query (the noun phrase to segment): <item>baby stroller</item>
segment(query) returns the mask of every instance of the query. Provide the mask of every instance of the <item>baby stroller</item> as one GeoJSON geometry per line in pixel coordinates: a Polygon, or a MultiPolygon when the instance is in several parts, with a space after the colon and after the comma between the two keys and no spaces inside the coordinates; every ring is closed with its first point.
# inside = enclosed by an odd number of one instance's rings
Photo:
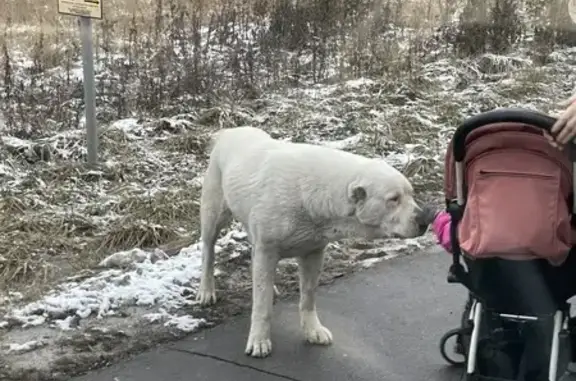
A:
{"type": "Polygon", "coordinates": [[[572,201],[576,157],[571,146],[570,159],[550,145],[542,135],[542,129],[547,131],[556,123],[554,118],[535,112],[517,109],[497,109],[468,119],[456,130],[446,155],[445,182],[446,209],[452,220],[450,233],[453,262],[449,269],[448,283],[461,283],[468,289],[468,296],[460,327],[449,331],[441,338],[440,347],[443,357],[452,365],[465,365],[465,380],[540,381],[557,381],[565,374],[571,358],[570,321],[570,305],[552,292],[544,279],[532,266],[535,252],[553,262],[561,256],[566,256],[572,244],[572,218],[576,213],[576,207],[572,201]],[[543,232],[524,222],[531,219],[540,219],[545,233],[550,233],[552,239],[542,242],[543,232]],[[494,263],[505,263],[514,273],[506,275],[494,272],[494,263]],[[525,207],[517,206],[512,214],[510,204],[523,200],[525,207]],[[455,359],[448,355],[451,348],[464,359],[455,359]],[[448,346],[449,338],[457,340],[454,349],[448,346]]]}

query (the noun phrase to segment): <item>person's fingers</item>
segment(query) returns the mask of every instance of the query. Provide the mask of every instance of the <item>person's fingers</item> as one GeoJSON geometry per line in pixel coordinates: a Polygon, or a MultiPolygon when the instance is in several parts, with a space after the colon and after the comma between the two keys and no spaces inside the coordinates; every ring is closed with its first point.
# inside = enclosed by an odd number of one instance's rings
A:
{"type": "Polygon", "coordinates": [[[561,131],[556,135],[555,136],[555,141],[560,144],[564,144],[564,142],[567,138],[570,133],[570,129],[568,127],[565,123],[561,131]]]}
{"type": "Polygon", "coordinates": [[[561,133],[569,119],[576,115],[576,105],[572,104],[566,108],[557,119],[556,123],[553,126],[550,132],[558,141],[558,137],[561,133]]]}
{"type": "Polygon", "coordinates": [[[553,133],[554,139],[559,143],[563,143],[567,138],[567,136],[571,133],[570,128],[568,124],[568,122],[570,119],[570,115],[568,114],[567,113],[566,118],[562,118],[562,124],[559,130],[555,133],[553,133]]]}
{"type": "Polygon", "coordinates": [[[567,111],[565,111],[559,116],[550,131],[550,133],[554,136],[555,136],[562,130],[566,123],[569,118],[569,115],[567,111]]]}
{"type": "Polygon", "coordinates": [[[574,140],[576,136],[576,115],[571,114],[569,118],[562,129],[555,138],[556,141],[561,144],[566,144],[574,140]]]}
{"type": "Polygon", "coordinates": [[[548,143],[552,146],[556,148],[558,148],[558,145],[554,139],[554,137],[547,132],[545,131],[544,130],[543,134],[545,138],[546,138],[548,143]]]}

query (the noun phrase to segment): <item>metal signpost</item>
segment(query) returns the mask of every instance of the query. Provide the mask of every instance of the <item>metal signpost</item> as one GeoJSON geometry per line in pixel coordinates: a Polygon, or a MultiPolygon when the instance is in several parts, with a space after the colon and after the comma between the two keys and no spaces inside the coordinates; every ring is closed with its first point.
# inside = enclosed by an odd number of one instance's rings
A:
{"type": "Polygon", "coordinates": [[[98,160],[98,136],[96,122],[95,107],[95,88],[93,47],[92,32],[92,19],[102,19],[103,15],[102,8],[102,0],[58,0],[58,13],[79,17],[80,31],[82,46],[82,58],[84,86],[85,113],[87,133],[87,148],[88,164],[95,165],[98,160]]]}

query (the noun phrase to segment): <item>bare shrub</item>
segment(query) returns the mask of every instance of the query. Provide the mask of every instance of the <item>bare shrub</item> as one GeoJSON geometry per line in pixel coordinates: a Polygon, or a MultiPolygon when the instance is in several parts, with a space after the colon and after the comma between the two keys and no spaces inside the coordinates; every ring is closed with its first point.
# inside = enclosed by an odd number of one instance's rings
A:
{"type": "Polygon", "coordinates": [[[560,45],[569,46],[576,44],[576,25],[569,15],[567,0],[555,0],[551,1],[541,0],[466,0],[466,4],[459,18],[458,27],[445,29],[443,37],[454,43],[455,51],[462,56],[475,55],[487,52],[504,53],[514,47],[523,37],[532,36],[533,50],[535,57],[541,56],[543,60],[554,48],[560,45]]]}
{"type": "Polygon", "coordinates": [[[523,33],[524,27],[519,15],[518,9],[519,1],[515,0],[495,0],[491,1],[479,0],[467,0],[466,5],[459,19],[459,25],[454,38],[454,46],[456,51],[461,55],[473,55],[487,52],[502,53],[510,49],[519,39],[523,33]]]}
{"type": "MultiPolygon", "coordinates": [[[[298,84],[303,81],[319,82],[336,77],[341,78],[412,70],[412,57],[407,58],[398,42],[415,18],[408,16],[407,3],[399,0],[299,0],[251,0],[241,3],[227,0],[211,3],[201,0],[187,2],[178,0],[134,1],[140,4],[123,7],[96,24],[97,93],[98,119],[101,123],[129,116],[159,116],[187,112],[197,105],[209,106],[222,99],[255,99],[264,88],[298,84]],[[150,10],[143,12],[145,2],[150,10]]],[[[0,99],[0,110],[9,116],[7,126],[20,136],[37,137],[46,135],[49,131],[76,128],[82,119],[83,106],[78,40],[69,36],[77,33],[77,26],[66,17],[61,23],[52,23],[36,35],[29,48],[33,64],[27,70],[16,64],[9,43],[4,43],[3,65],[4,71],[0,84],[4,91],[0,99]]],[[[25,22],[24,14],[18,13],[18,21],[25,22]]],[[[428,13],[433,14],[433,8],[429,0],[428,13]]],[[[15,12],[14,8],[7,7],[7,12],[15,12]]]]}
{"type": "Polygon", "coordinates": [[[531,6],[535,14],[534,18],[537,22],[534,32],[534,36],[535,44],[539,52],[543,55],[550,52],[558,45],[571,46],[576,45],[576,25],[569,15],[568,8],[568,0],[562,0],[546,1],[540,0],[530,0],[531,6]]]}
{"type": "Polygon", "coordinates": [[[488,31],[488,43],[492,52],[499,53],[504,53],[517,43],[523,33],[525,25],[524,26],[519,15],[518,0],[496,0],[490,11],[490,19],[488,31]]]}

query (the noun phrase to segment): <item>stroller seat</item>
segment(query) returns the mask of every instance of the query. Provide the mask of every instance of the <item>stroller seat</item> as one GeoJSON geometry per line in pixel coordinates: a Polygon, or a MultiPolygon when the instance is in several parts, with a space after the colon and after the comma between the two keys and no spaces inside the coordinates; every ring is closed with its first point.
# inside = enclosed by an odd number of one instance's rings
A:
{"type": "Polygon", "coordinates": [[[512,261],[499,258],[472,260],[464,256],[468,271],[468,280],[472,290],[462,318],[462,330],[467,338],[462,338],[468,357],[475,356],[475,362],[467,364],[468,380],[519,380],[532,381],[559,380],[572,358],[570,315],[570,306],[550,283],[541,261],[512,261]]]}
{"type": "Polygon", "coordinates": [[[551,280],[550,263],[559,264],[566,258],[571,247],[572,231],[569,218],[576,213],[571,197],[573,193],[574,154],[571,149],[570,161],[563,153],[548,145],[541,130],[549,130],[557,120],[539,113],[516,109],[498,109],[468,119],[456,130],[446,157],[445,185],[446,207],[452,218],[450,234],[453,260],[449,270],[448,282],[463,284],[468,290],[468,299],[462,315],[460,327],[447,332],[440,341],[441,354],[453,365],[465,365],[466,380],[535,381],[558,381],[563,376],[572,357],[570,307],[559,289],[551,280]],[[528,223],[523,235],[508,234],[512,229],[518,228],[530,218],[539,218],[543,224],[542,231],[536,230],[528,223]],[[464,355],[464,360],[456,361],[448,356],[448,339],[456,336],[458,350],[464,355]],[[508,187],[499,187],[498,181],[486,182],[487,175],[513,178],[508,187]],[[511,201],[528,200],[524,209],[516,208],[516,213],[505,213],[511,201]],[[484,213],[482,209],[491,202],[492,209],[484,213]],[[482,192],[489,192],[493,197],[477,196],[482,192]],[[547,209],[534,207],[540,200],[547,209]],[[466,208],[472,208],[473,213],[465,213],[466,208]],[[552,239],[542,239],[549,232],[552,239]],[[499,167],[505,160],[508,166],[499,167]],[[494,239],[483,239],[488,234],[494,239]]]}

